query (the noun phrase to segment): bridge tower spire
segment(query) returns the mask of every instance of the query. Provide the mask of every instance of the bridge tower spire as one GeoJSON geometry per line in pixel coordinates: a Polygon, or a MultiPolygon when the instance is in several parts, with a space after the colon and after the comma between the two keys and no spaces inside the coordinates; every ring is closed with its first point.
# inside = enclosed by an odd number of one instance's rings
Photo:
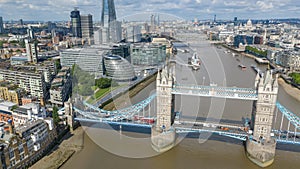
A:
{"type": "Polygon", "coordinates": [[[168,150],[174,146],[176,137],[175,130],[172,126],[172,115],[174,112],[174,98],[175,96],[171,93],[175,80],[175,76],[174,65],[172,66],[168,65],[163,68],[161,72],[159,70],[158,72],[156,81],[157,109],[156,108],[157,118],[156,123],[153,125],[151,134],[152,146],[155,150],[159,152],[163,152],[168,150]]]}
{"type": "Polygon", "coordinates": [[[272,75],[272,71],[266,71],[265,75],[259,76],[258,74],[255,80],[255,87],[257,91],[258,96],[258,100],[253,102],[252,117],[251,124],[251,128],[253,131],[253,135],[250,136],[246,143],[247,154],[250,160],[262,167],[268,166],[272,164],[274,160],[276,144],[276,139],[272,135],[272,131],[273,119],[275,110],[278,91],[278,81],[277,83],[278,75],[272,75]]]}

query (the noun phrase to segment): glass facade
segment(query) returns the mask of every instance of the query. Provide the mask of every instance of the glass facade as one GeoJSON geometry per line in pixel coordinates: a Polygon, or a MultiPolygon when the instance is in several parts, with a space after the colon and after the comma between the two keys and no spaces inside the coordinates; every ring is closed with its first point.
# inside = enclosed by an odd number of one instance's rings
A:
{"type": "Polygon", "coordinates": [[[62,66],[71,67],[75,64],[79,65],[80,68],[85,71],[95,74],[96,77],[101,77],[103,74],[103,67],[102,58],[103,54],[108,51],[95,48],[79,48],[77,49],[68,49],[61,52],[60,51],[61,60],[61,64],[62,66]]]}
{"type": "Polygon", "coordinates": [[[166,47],[165,45],[153,44],[146,44],[142,43],[144,44],[132,44],[131,47],[131,63],[134,65],[145,65],[147,66],[158,65],[166,60],[166,47]]]}
{"type": "Polygon", "coordinates": [[[102,4],[102,8],[101,21],[102,26],[104,26],[108,27],[108,24],[111,22],[116,21],[116,13],[114,4],[114,0],[103,0],[102,4]]]}
{"type": "Polygon", "coordinates": [[[85,16],[81,16],[80,19],[81,17],[81,21],[82,37],[84,39],[88,39],[93,37],[93,22],[92,15],[87,15],[85,16]]]}
{"type": "Polygon", "coordinates": [[[0,15],[0,33],[4,33],[3,23],[3,19],[0,15]]]}
{"type": "Polygon", "coordinates": [[[105,74],[108,77],[118,81],[130,81],[134,79],[135,79],[135,75],[133,67],[127,60],[119,56],[115,55],[107,55],[102,59],[104,60],[105,74]]]}
{"type": "Polygon", "coordinates": [[[70,17],[71,17],[72,31],[74,37],[78,37],[80,38],[82,37],[81,28],[80,12],[81,11],[79,11],[75,8],[73,12],[72,10],[70,17]]]}

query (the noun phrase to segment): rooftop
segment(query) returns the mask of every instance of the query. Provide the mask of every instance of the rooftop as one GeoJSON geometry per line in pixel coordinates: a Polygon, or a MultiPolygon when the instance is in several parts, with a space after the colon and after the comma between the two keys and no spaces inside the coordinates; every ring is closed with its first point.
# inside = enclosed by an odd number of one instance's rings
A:
{"type": "Polygon", "coordinates": [[[0,81],[0,87],[7,87],[9,91],[10,90],[15,90],[19,88],[18,85],[11,83],[7,81],[0,81]]]}
{"type": "Polygon", "coordinates": [[[25,115],[29,114],[26,112],[31,109],[29,108],[19,107],[15,109],[14,112],[15,113],[20,113],[25,115]]]}
{"type": "Polygon", "coordinates": [[[52,82],[52,84],[61,83],[62,83],[63,79],[64,78],[55,78],[52,82]]]}
{"type": "Polygon", "coordinates": [[[104,58],[108,60],[121,60],[121,57],[116,55],[105,55],[104,58]]]}
{"type": "Polygon", "coordinates": [[[57,75],[57,77],[65,77],[67,74],[67,72],[60,71],[57,75]]]}
{"type": "Polygon", "coordinates": [[[15,71],[22,72],[28,72],[35,73],[36,71],[36,67],[32,66],[15,66],[11,65],[9,61],[3,61],[5,62],[0,62],[0,69],[15,71]]]}
{"type": "Polygon", "coordinates": [[[39,124],[44,122],[41,120],[34,120],[36,121],[31,121],[25,124],[21,125],[16,128],[16,133],[21,134],[29,130],[30,130],[38,125],[39,124]]]}
{"type": "Polygon", "coordinates": [[[0,106],[8,107],[12,107],[16,105],[17,104],[12,102],[6,101],[4,101],[0,103],[0,106]]]}

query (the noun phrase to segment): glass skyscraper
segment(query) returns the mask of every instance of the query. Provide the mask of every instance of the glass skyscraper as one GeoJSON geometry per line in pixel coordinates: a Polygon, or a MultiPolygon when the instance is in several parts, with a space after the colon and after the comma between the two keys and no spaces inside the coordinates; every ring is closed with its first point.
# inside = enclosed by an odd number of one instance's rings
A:
{"type": "Polygon", "coordinates": [[[87,40],[91,38],[93,35],[93,20],[92,15],[88,14],[89,15],[81,15],[81,25],[82,37],[83,39],[87,39],[87,40]]]}
{"type": "Polygon", "coordinates": [[[114,0],[103,0],[102,5],[102,9],[101,22],[102,26],[106,27],[110,26],[108,24],[112,22],[116,21],[116,13],[114,4],[114,0]]]}
{"type": "Polygon", "coordinates": [[[114,0],[102,0],[102,6],[101,25],[101,29],[97,30],[100,32],[96,33],[95,39],[96,45],[99,41],[100,44],[114,43],[118,42],[122,40],[122,33],[121,22],[117,21],[116,18],[116,13],[115,9],[114,0]]]}
{"type": "Polygon", "coordinates": [[[3,23],[3,19],[0,15],[0,33],[4,33],[3,23]]]}
{"type": "Polygon", "coordinates": [[[82,37],[81,26],[80,11],[76,10],[78,9],[76,7],[73,12],[72,10],[71,13],[70,18],[71,16],[72,32],[74,37],[78,37],[80,38],[82,37]]]}

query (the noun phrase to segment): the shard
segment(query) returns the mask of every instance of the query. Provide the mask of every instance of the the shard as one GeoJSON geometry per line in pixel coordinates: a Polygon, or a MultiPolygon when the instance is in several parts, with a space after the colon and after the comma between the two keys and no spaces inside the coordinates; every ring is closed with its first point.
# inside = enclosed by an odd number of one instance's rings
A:
{"type": "Polygon", "coordinates": [[[114,0],[103,0],[102,5],[102,9],[101,22],[102,26],[106,27],[110,26],[108,24],[112,22],[116,21],[116,13],[115,9],[114,0]]]}

